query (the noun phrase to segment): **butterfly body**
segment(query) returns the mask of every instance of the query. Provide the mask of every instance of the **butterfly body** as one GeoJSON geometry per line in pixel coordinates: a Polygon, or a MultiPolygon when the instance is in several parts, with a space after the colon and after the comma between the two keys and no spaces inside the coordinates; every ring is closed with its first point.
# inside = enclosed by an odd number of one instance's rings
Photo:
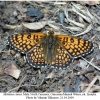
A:
{"type": "Polygon", "coordinates": [[[47,63],[48,63],[49,66],[51,64],[54,57],[56,48],[58,44],[57,44],[56,40],[57,41],[55,37],[54,38],[54,34],[52,30],[50,33],[49,31],[49,35],[48,33],[47,37],[44,42],[45,42],[44,45],[45,47],[46,45],[45,49],[46,48],[45,52],[46,51],[45,55],[46,53],[46,58],[45,58],[47,63]]]}
{"type": "Polygon", "coordinates": [[[93,46],[92,42],[83,39],[79,39],[79,38],[67,35],[61,35],[63,34],[58,35],[54,34],[53,30],[49,31],[49,34],[39,32],[39,33],[21,34],[11,35],[13,36],[8,37],[8,42],[10,45],[10,46],[14,48],[20,52],[26,54],[26,58],[29,64],[32,66],[37,68],[49,66],[56,68],[63,68],[63,69],[70,66],[74,59],[79,57],[82,56],[86,55],[92,51],[93,51],[93,46]]]}

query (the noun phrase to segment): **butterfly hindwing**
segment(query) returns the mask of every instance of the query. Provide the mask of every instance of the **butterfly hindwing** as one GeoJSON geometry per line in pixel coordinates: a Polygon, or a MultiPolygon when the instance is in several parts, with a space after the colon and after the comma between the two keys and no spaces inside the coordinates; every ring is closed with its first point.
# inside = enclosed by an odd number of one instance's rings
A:
{"type": "MultiPolygon", "coordinates": [[[[37,46],[34,46],[32,50],[31,50],[26,54],[26,58],[29,64],[34,67],[37,68],[45,67],[49,66],[48,63],[47,61],[46,63],[46,58],[47,60],[45,53],[45,51],[42,44],[38,44],[37,46]]],[[[54,56],[50,65],[51,67],[56,68],[63,69],[69,67],[72,62],[73,62],[73,58],[70,57],[70,56],[65,49],[63,49],[60,45],[56,50],[56,54],[53,54],[56,56],[54,56]]]]}
{"type": "Polygon", "coordinates": [[[51,66],[52,67],[62,69],[64,69],[70,66],[73,61],[73,59],[62,46],[58,46],[56,49],[56,53],[53,55],[55,55],[52,61],[51,66]]]}
{"type": "Polygon", "coordinates": [[[46,58],[44,57],[46,57],[45,53],[45,49],[42,44],[39,44],[35,46],[31,49],[33,50],[31,50],[26,54],[26,58],[29,64],[32,66],[36,68],[45,67],[47,66],[46,58]]]}
{"type": "Polygon", "coordinates": [[[18,34],[12,35],[8,37],[8,42],[10,45],[10,46],[14,48],[20,52],[25,54],[27,52],[34,46],[40,43],[46,38],[46,34],[42,33],[32,33],[28,34],[18,34]]]}

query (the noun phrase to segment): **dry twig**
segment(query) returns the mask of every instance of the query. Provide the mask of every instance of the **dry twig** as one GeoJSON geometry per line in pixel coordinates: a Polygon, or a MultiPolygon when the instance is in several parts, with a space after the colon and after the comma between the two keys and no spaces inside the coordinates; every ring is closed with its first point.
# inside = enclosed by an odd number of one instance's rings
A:
{"type": "Polygon", "coordinates": [[[19,91],[18,90],[21,86],[21,85],[25,80],[27,76],[26,73],[21,79],[21,80],[18,86],[12,89],[7,92],[8,93],[15,90],[15,91],[19,91]]]}
{"type": "Polygon", "coordinates": [[[70,19],[69,20],[68,14],[68,12],[65,6],[64,11],[66,17],[65,22],[69,22],[81,28],[85,28],[85,25],[83,24],[70,19]]]}
{"type": "Polygon", "coordinates": [[[89,92],[89,91],[96,81],[99,77],[98,75],[96,76],[95,76],[91,83],[89,85],[86,89],[85,92],[89,92]]]}
{"type": "Polygon", "coordinates": [[[93,25],[91,23],[86,29],[85,31],[79,34],[74,35],[74,36],[78,36],[83,35],[87,33],[92,29],[93,25]]]}
{"type": "Polygon", "coordinates": [[[85,59],[86,58],[80,57],[87,62],[95,68],[100,71],[100,68],[99,68],[90,62],[85,59]]]}

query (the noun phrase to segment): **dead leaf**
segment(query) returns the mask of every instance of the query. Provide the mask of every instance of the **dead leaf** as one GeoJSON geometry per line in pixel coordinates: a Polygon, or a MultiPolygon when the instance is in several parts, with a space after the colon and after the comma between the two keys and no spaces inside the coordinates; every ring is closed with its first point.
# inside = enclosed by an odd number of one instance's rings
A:
{"type": "Polygon", "coordinates": [[[17,79],[18,79],[19,76],[21,71],[12,63],[8,66],[8,67],[4,69],[4,73],[13,77],[17,79]]]}
{"type": "Polygon", "coordinates": [[[42,29],[47,23],[47,21],[43,21],[41,22],[28,23],[22,23],[23,26],[29,29],[35,30],[42,29]]]}

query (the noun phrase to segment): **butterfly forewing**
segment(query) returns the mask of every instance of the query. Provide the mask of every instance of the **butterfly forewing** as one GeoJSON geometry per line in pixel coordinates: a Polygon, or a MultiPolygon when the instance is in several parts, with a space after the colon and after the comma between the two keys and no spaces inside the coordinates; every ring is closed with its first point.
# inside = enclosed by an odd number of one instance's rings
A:
{"type": "Polygon", "coordinates": [[[46,34],[44,33],[32,33],[28,34],[20,34],[12,35],[8,37],[8,42],[10,45],[12,47],[19,51],[19,52],[24,53],[28,52],[31,48],[32,50],[32,47],[40,43],[46,39],[46,34]]]}
{"type": "Polygon", "coordinates": [[[93,46],[92,42],[86,40],[71,36],[65,35],[56,35],[57,38],[60,45],[62,45],[72,57],[77,58],[81,56],[83,56],[91,52],[92,50],[93,52],[93,46]]]}

